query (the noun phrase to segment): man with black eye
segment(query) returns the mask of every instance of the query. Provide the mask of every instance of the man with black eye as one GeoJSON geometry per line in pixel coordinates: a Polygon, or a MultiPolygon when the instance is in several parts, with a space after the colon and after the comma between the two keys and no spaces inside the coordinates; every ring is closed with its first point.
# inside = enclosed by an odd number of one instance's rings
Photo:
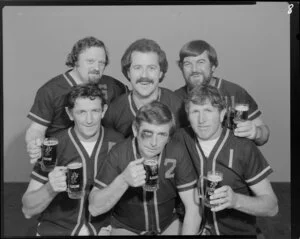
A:
{"type": "Polygon", "coordinates": [[[197,202],[198,198],[195,195],[195,189],[196,177],[191,160],[184,147],[177,142],[173,142],[170,138],[174,130],[175,124],[174,117],[167,106],[157,101],[154,101],[149,104],[142,106],[139,110],[132,125],[134,137],[130,137],[114,147],[107,157],[102,167],[98,172],[92,191],[89,198],[89,211],[94,216],[104,213],[113,208],[111,225],[112,229],[111,235],[178,235],[197,234],[198,232],[201,218],[197,202]],[[143,161],[147,159],[151,159],[158,162],[158,189],[153,192],[146,192],[142,186],[145,184],[145,170],[143,166],[143,161]],[[186,211],[181,231],[181,224],[175,210],[175,201],[178,192],[186,211]]]}
{"type": "Polygon", "coordinates": [[[175,117],[177,127],[184,127],[188,122],[186,118],[184,110],[182,107],[183,101],[170,90],[159,86],[159,85],[163,80],[168,68],[167,58],[165,53],[155,41],[148,39],[139,39],[131,44],[126,50],[122,57],[121,61],[122,71],[125,77],[130,81],[132,88],[131,92],[123,95],[111,104],[106,113],[102,123],[106,127],[110,127],[121,133],[126,137],[132,135],[132,123],[137,113],[138,109],[144,105],[156,100],[168,106],[174,115],[175,117]]]}

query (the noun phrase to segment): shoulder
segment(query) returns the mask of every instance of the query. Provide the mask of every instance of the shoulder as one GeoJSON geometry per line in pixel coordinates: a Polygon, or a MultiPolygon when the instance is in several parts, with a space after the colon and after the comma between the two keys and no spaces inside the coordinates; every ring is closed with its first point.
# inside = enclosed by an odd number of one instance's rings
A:
{"type": "Polygon", "coordinates": [[[182,102],[182,99],[178,96],[174,93],[176,92],[171,91],[171,90],[166,88],[160,87],[161,91],[161,97],[162,101],[170,101],[172,103],[182,102]]]}
{"type": "Polygon", "coordinates": [[[177,130],[175,131],[173,137],[176,138],[188,138],[193,139],[194,134],[192,129],[191,126],[189,126],[187,127],[175,129],[177,130]]]}
{"type": "Polygon", "coordinates": [[[120,142],[124,140],[124,138],[123,134],[120,133],[111,128],[108,128],[104,127],[105,136],[107,140],[107,141],[120,142]]]}
{"type": "Polygon", "coordinates": [[[166,151],[169,156],[172,155],[176,158],[176,157],[180,157],[184,152],[186,148],[185,147],[182,141],[179,140],[175,138],[171,138],[167,145],[166,146],[166,151]]]}
{"type": "Polygon", "coordinates": [[[128,95],[129,93],[125,94],[123,94],[121,95],[113,101],[110,104],[109,108],[116,107],[124,107],[124,106],[129,104],[128,101],[128,95]]]}
{"type": "Polygon", "coordinates": [[[63,75],[64,74],[61,74],[54,77],[43,84],[38,90],[39,92],[44,93],[54,92],[54,93],[58,91],[59,89],[63,88],[68,87],[67,83],[63,75]]]}
{"type": "Polygon", "coordinates": [[[186,87],[187,86],[183,86],[173,92],[175,93],[175,94],[182,99],[183,99],[187,96],[186,87]]]}
{"type": "Polygon", "coordinates": [[[245,91],[245,89],[243,87],[236,83],[223,79],[221,79],[220,87],[222,90],[222,88],[227,90],[234,91],[245,91]]]}
{"type": "Polygon", "coordinates": [[[235,136],[231,131],[230,133],[230,139],[231,145],[233,145],[235,149],[246,154],[258,151],[260,151],[258,147],[254,142],[254,141],[247,138],[241,137],[239,137],[235,136]]]}
{"type": "Polygon", "coordinates": [[[103,84],[116,85],[120,87],[125,87],[125,85],[115,78],[111,76],[106,75],[102,75],[101,80],[100,78],[99,84],[103,84]]]}
{"type": "Polygon", "coordinates": [[[115,144],[110,152],[110,154],[115,154],[113,155],[119,154],[117,155],[122,155],[122,158],[125,157],[130,150],[132,146],[132,138],[130,137],[127,138],[120,141],[115,144]]]}

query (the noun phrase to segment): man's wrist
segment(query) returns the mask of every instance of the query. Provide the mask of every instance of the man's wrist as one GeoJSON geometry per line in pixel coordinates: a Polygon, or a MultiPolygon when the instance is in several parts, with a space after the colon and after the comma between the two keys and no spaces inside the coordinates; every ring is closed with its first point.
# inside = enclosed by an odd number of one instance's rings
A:
{"type": "Polygon", "coordinates": [[[125,172],[121,173],[119,179],[121,186],[126,188],[126,190],[129,186],[129,185],[125,177],[124,173],[125,172]]]}

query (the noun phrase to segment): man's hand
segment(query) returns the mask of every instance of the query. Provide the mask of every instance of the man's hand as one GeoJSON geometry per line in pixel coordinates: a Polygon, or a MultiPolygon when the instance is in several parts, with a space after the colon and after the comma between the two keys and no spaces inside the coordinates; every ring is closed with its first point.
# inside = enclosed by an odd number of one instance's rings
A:
{"type": "Polygon", "coordinates": [[[212,206],[211,211],[215,211],[216,212],[222,210],[226,208],[235,208],[237,201],[237,194],[233,191],[231,187],[227,185],[226,185],[219,188],[215,189],[214,194],[210,196],[210,203],[212,206]]]}
{"type": "Polygon", "coordinates": [[[55,167],[53,171],[51,171],[48,175],[50,186],[51,186],[53,191],[55,192],[59,192],[66,191],[67,187],[66,180],[66,172],[67,168],[62,166],[57,166],[59,167],[55,167]]]}
{"type": "Polygon", "coordinates": [[[39,138],[37,138],[31,141],[27,144],[27,151],[29,155],[30,159],[30,163],[32,164],[36,163],[36,162],[40,157],[41,159],[41,147],[43,140],[39,138]]]}
{"type": "Polygon", "coordinates": [[[145,184],[146,173],[144,169],[143,163],[144,159],[142,159],[144,158],[140,159],[130,162],[122,174],[125,181],[129,186],[134,187],[138,187],[143,185],[144,184],[145,184]]]}
{"type": "Polygon", "coordinates": [[[252,121],[248,120],[243,122],[238,122],[234,131],[234,135],[239,137],[243,137],[247,138],[251,140],[255,140],[257,134],[257,130],[258,130],[256,126],[252,121]]]}

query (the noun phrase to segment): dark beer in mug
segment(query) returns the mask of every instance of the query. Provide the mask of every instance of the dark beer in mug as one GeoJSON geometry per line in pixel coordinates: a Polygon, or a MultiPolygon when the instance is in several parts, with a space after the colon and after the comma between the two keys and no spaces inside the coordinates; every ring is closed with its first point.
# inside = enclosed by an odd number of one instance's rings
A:
{"type": "Polygon", "coordinates": [[[236,104],[235,108],[234,121],[236,125],[238,122],[242,122],[247,120],[248,119],[249,105],[247,104],[236,104]]]}
{"type": "Polygon", "coordinates": [[[221,172],[217,171],[213,172],[214,171],[209,171],[206,178],[206,186],[204,202],[205,206],[206,206],[210,208],[213,206],[210,203],[210,198],[209,198],[214,192],[217,188],[221,187],[221,183],[223,179],[223,175],[221,172]]]}
{"type": "Polygon", "coordinates": [[[74,199],[80,199],[83,195],[84,191],[83,186],[83,168],[82,163],[76,162],[74,163],[72,163],[67,166],[67,190],[69,198],[74,199]]]}
{"type": "Polygon", "coordinates": [[[52,137],[53,138],[45,138],[42,145],[42,158],[40,164],[41,162],[41,169],[46,172],[50,172],[51,171],[55,168],[57,161],[57,149],[58,141],[57,139],[52,137]]]}
{"type": "Polygon", "coordinates": [[[155,159],[146,159],[144,162],[144,168],[146,172],[145,186],[144,184],[143,187],[146,192],[147,191],[156,191],[159,187],[159,185],[158,180],[159,182],[158,173],[158,161],[155,159]]]}

